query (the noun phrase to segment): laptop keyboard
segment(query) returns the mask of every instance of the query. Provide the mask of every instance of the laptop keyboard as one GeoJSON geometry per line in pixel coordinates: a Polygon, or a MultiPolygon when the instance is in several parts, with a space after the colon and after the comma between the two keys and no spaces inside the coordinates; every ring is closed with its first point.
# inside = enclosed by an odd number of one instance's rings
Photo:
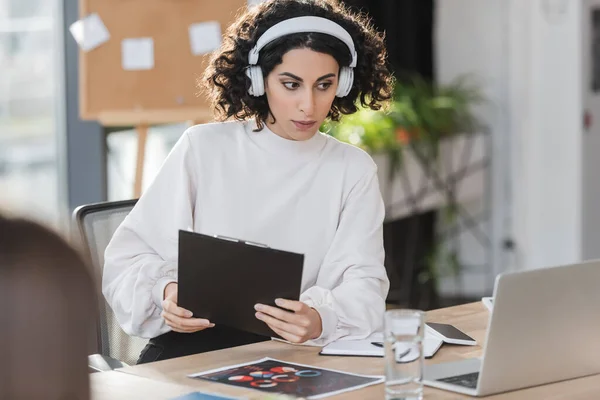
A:
{"type": "Polygon", "coordinates": [[[478,380],[479,372],[476,372],[467,374],[440,379],[437,381],[448,383],[465,387],[473,389],[476,389],[478,380]]]}

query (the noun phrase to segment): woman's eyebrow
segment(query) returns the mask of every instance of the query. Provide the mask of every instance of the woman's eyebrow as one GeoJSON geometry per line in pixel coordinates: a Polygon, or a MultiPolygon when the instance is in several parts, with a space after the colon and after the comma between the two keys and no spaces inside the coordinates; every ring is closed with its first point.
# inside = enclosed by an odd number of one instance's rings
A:
{"type": "Polygon", "coordinates": [[[297,80],[301,82],[303,82],[303,79],[289,72],[282,72],[284,73],[280,73],[279,76],[287,76],[297,80]]]}
{"type": "Polygon", "coordinates": [[[320,81],[327,78],[333,77],[337,74],[331,73],[324,75],[318,78],[317,81],[320,81]]]}
{"type": "MultiPolygon", "coordinates": [[[[297,80],[301,82],[303,82],[303,79],[291,73],[287,72],[282,72],[284,73],[280,73],[279,76],[287,76],[297,80]]],[[[331,73],[329,73],[318,78],[316,81],[320,81],[327,78],[333,77],[337,74],[331,73]]]]}

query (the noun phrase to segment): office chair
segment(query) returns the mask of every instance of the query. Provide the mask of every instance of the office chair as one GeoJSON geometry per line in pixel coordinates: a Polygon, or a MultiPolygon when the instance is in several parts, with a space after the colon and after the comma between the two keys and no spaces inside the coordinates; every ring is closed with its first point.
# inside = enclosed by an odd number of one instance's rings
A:
{"type": "Polygon", "coordinates": [[[89,355],[88,362],[91,371],[105,371],[130,365],[135,365],[140,353],[147,343],[147,339],[129,336],[122,330],[113,313],[101,294],[102,273],[104,265],[104,252],[115,231],[135,205],[138,200],[130,200],[111,202],[106,202],[80,206],[73,213],[73,222],[79,232],[83,248],[91,260],[95,282],[98,288],[100,309],[97,324],[97,350],[99,354],[89,355]]]}

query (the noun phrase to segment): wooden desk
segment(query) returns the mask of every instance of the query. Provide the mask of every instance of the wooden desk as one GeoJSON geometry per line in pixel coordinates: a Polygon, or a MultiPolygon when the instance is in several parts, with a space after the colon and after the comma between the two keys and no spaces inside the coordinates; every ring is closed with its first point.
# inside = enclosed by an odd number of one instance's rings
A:
{"type": "MultiPolygon", "coordinates": [[[[190,386],[202,390],[257,399],[264,395],[259,392],[231,386],[187,378],[188,374],[269,357],[294,363],[298,363],[362,374],[377,375],[384,375],[384,364],[382,358],[318,356],[319,348],[290,345],[275,341],[271,341],[251,345],[126,368],[118,371],[174,384],[190,386]]],[[[444,345],[432,359],[425,363],[437,363],[481,356],[487,323],[489,314],[482,304],[479,302],[460,306],[432,311],[427,314],[427,320],[434,322],[451,323],[476,339],[480,345],[476,346],[458,346],[444,345]]],[[[588,377],[487,397],[492,400],[500,399],[505,400],[526,399],[579,400],[600,399],[600,375],[588,377]]],[[[384,386],[382,384],[339,395],[331,398],[357,400],[384,399],[384,386]]],[[[425,398],[429,400],[466,399],[471,397],[426,387],[425,398]]]]}
{"type": "Polygon", "coordinates": [[[108,372],[99,372],[90,374],[90,383],[92,396],[92,400],[144,400],[148,399],[159,400],[164,400],[196,391],[198,390],[193,387],[153,380],[115,371],[108,372]]]}

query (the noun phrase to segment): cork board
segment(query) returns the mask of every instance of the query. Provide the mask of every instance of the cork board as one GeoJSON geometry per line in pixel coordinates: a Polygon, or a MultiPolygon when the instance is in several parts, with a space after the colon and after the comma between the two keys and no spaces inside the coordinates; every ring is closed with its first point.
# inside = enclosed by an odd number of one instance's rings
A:
{"type": "Polygon", "coordinates": [[[199,93],[196,81],[203,73],[211,54],[193,55],[190,44],[189,26],[196,23],[219,21],[222,34],[248,4],[245,0],[80,0],[80,18],[97,12],[110,34],[110,40],[89,52],[80,51],[80,114],[82,119],[95,120],[106,126],[136,125],[188,121],[206,122],[212,118],[212,111],[203,97],[199,93]],[[146,70],[125,70],[122,65],[121,43],[123,39],[150,37],[154,42],[154,68],[146,70]]]}

